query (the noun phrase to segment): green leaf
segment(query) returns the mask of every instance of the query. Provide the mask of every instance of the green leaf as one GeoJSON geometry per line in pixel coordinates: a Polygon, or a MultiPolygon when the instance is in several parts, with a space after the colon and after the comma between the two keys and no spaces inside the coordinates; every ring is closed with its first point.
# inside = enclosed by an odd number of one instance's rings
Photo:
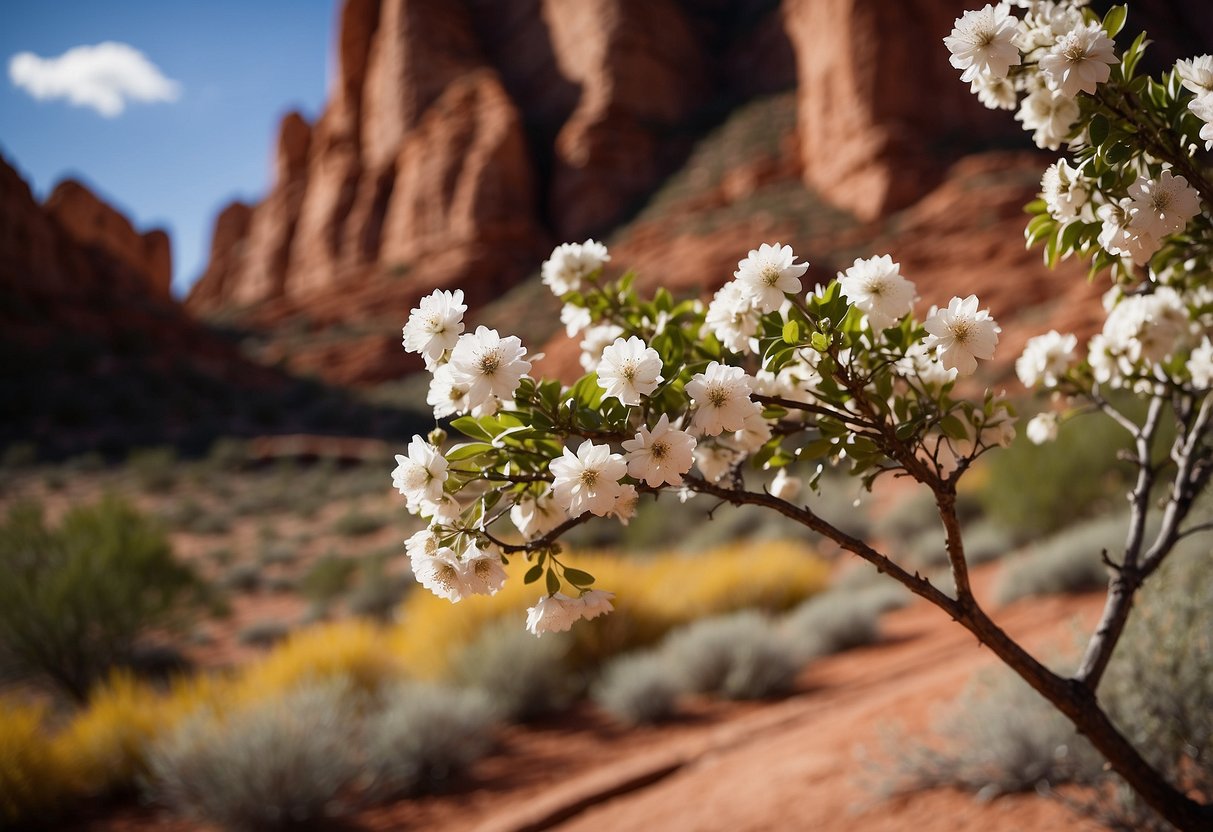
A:
{"type": "Polygon", "coordinates": [[[1122,30],[1127,16],[1127,7],[1123,5],[1112,7],[1105,16],[1103,22],[1103,27],[1110,38],[1115,38],[1118,33],[1122,30]]]}
{"type": "Polygon", "coordinates": [[[542,563],[537,563],[530,568],[526,573],[524,577],[524,584],[530,584],[536,582],[542,576],[544,571],[542,563]]]}
{"type": "Polygon", "coordinates": [[[1122,141],[1113,144],[1106,148],[1103,157],[1109,164],[1114,165],[1119,164],[1129,159],[1133,152],[1132,146],[1127,143],[1122,141]]]}
{"type": "Polygon", "coordinates": [[[797,344],[799,341],[799,328],[795,320],[789,320],[784,325],[782,329],[782,340],[788,344],[797,344]]]}
{"type": "Polygon", "coordinates": [[[444,456],[450,462],[462,460],[470,458],[495,449],[491,444],[483,442],[470,442],[453,446],[444,456]]]}
{"type": "Polygon", "coordinates": [[[493,433],[483,427],[480,420],[470,416],[462,416],[455,419],[451,422],[451,427],[469,437],[479,439],[483,439],[491,442],[494,437],[493,433]]]}
{"type": "Polygon", "coordinates": [[[564,576],[565,580],[577,587],[584,587],[592,585],[595,580],[593,575],[585,571],[567,566],[564,570],[564,576]]]}
{"type": "Polygon", "coordinates": [[[941,419],[939,424],[942,431],[948,438],[959,441],[968,439],[968,433],[962,420],[953,414],[949,414],[941,419]]]}
{"type": "Polygon", "coordinates": [[[546,587],[549,595],[552,595],[559,591],[560,587],[560,582],[554,570],[549,568],[546,574],[546,587]]]}
{"type": "Polygon", "coordinates": [[[1088,129],[1091,145],[1099,147],[1107,140],[1110,130],[1110,125],[1106,117],[1101,114],[1096,114],[1091,120],[1088,129]]]}
{"type": "Polygon", "coordinates": [[[810,339],[810,344],[813,349],[818,352],[825,352],[829,346],[829,338],[823,333],[819,332],[815,332],[810,339]]]}

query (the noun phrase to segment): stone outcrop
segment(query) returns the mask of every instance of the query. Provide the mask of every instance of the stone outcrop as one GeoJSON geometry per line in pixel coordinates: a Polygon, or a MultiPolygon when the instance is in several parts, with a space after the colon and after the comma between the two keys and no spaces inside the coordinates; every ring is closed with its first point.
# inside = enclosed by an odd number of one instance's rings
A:
{"type": "Polygon", "coordinates": [[[159,229],[139,233],[125,216],[101,200],[82,184],[73,180],[65,180],[57,185],[45,202],[44,210],[72,240],[83,247],[94,247],[144,279],[151,292],[162,298],[169,298],[172,274],[171,244],[166,232],[159,229]]]}
{"type": "MultiPolygon", "coordinates": [[[[455,0],[344,0],[340,15],[335,68],[328,104],[312,124],[295,113],[283,120],[273,164],[274,182],[263,202],[226,208],[216,224],[210,264],[187,302],[197,313],[238,312],[249,325],[344,332],[319,343],[269,345],[266,356],[344,382],[373,382],[416,367],[397,348],[403,311],[435,287],[463,287],[474,304],[494,299],[535,270],[554,242],[604,236],[661,197],[654,190],[691,155],[696,141],[758,96],[795,88],[797,116],[790,135],[777,134],[792,154],[752,162],[753,146],[734,147],[728,172],[702,167],[712,184],[703,197],[715,203],[742,202],[772,176],[799,178],[822,212],[839,211],[863,227],[913,205],[943,184],[956,160],[991,145],[1026,148],[1029,142],[1008,113],[985,110],[950,66],[942,39],[972,0],[455,0]]],[[[1187,30],[1179,18],[1201,21],[1199,0],[1181,0],[1142,14],[1162,37],[1187,30]]],[[[708,242],[712,249],[730,248],[739,228],[778,227],[759,215],[708,242]]],[[[760,127],[744,142],[767,145],[760,127]]]]}
{"type": "Polygon", "coordinates": [[[488,298],[533,271],[554,240],[599,234],[627,215],[680,160],[694,137],[687,124],[702,115],[715,87],[747,69],[736,88],[741,96],[791,83],[791,53],[776,10],[757,0],[739,4],[734,14],[757,19],[736,35],[716,4],[702,0],[464,0],[444,4],[403,0],[347,0],[341,12],[335,75],[327,107],[310,128],[296,113],[284,119],[275,156],[273,187],[247,218],[227,210],[217,225],[210,264],[187,302],[200,313],[243,308],[263,323],[295,314],[334,318],[333,301],[359,307],[359,297],[382,296],[384,281],[394,282],[394,302],[404,305],[439,283],[436,271],[458,281],[471,274],[488,298]]]}
{"type": "Polygon", "coordinates": [[[942,40],[972,0],[903,0],[893,3],[876,0],[789,0],[784,9],[789,33],[798,58],[800,140],[806,185],[866,221],[913,203],[940,181],[945,168],[961,152],[971,152],[992,136],[1014,136],[1021,132],[1008,114],[987,112],[949,64],[942,40]]]}
{"type": "Polygon", "coordinates": [[[17,171],[0,157],[0,282],[13,287],[37,287],[41,290],[75,292],[115,281],[138,292],[167,302],[170,298],[171,268],[171,245],[167,233],[158,229],[140,233],[127,218],[80,183],[69,179],[59,183],[41,206],[17,171]]]}

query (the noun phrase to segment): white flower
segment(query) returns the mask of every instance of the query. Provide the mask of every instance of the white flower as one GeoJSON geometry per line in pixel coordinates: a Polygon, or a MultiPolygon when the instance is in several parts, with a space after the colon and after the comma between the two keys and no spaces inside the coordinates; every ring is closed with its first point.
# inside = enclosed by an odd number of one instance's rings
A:
{"type": "Polygon", "coordinates": [[[422,499],[414,508],[414,512],[423,516],[430,517],[433,522],[453,523],[460,518],[463,508],[459,500],[453,495],[443,492],[436,500],[422,499]]]}
{"type": "Polygon", "coordinates": [[[1081,10],[1074,4],[1067,1],[1057,2],[1053,0],[1026,0],[1016,4],[1026,8],[1026,13],[1020,22],[1017,40],[1020,49],[1026,53],[1041,47],[1049,48],[1074,28],[1084,25],[1081,10]]]}
{"type": "Polygon", "coordinates": [[[750,339],[755,336],[760,322],[760,314],[748,297],[744,294],[739,281],[730,281],[717,291],[709,305],[706,314],[704,328],[713,333],[724,346],[733,352],[744,353],[750,351],[750,339]]]}
{"type": "Polygon", "coordinates": [[[1080,114],[1080,109],[1074,99],[1044,87],[1032,92],[1023,99],[1015,118],[1022,122],[1024,129],[1033,131],[1033,138],[1038,147],[1056,150],[1069,133],[1080,114]]]}
{"type": "Polygon", "coordinates": [[[1213,92],[1213,55],[1206,54],[1189,60],[1181,60],[1177,61],[1175,68],[1182,79],[1183,86],[1199,97],[1213,92]]]}
{"type": "Polygon", "coordinates": [[[431,529],[427,528],[416,532],[405,541],[406,550],[414,573],[418,572],[418,566],[425,558],[432,557],[440,548],[438,535],[434,533],[431,529]]]}
{"type": "Polygon", "coordinates": [[[497,331],[480,326],[475,333],[460,336],[450,355],[450,378],[452,385],[466,387],[467,404],[473,408],[486,402],[492,397],[502,400],[511,400],[521,378],[531,369],[531,363],[525,359],[526,350],[517,336],[501,337],[497,331]]]}
{"type": "Polygon", "coordinates": [[[1087,202],[1088,191],[1078,170],[1070,167],[1063,158],[1047,168],[1041,180],[1042,194],[1051,216],[1060,222],[1064,222],[1078,218],[1079,213],[1087,202]]]}
{"type": "Polygon", "coordinates": [[[1168,170],[1163,170],[1156,180],[1142,176],[1127,190],[1130,198],[1128,228],[1138,233],[1143,232],[1157,238],[1163,237],[1183,230],[1191,219],[1200,212],[1200,202],[1198,192],[1189,185],[1185,177],[1175,176],[1168,170]]]}
{"type": "Polygon", "coordinates": [[[1015,43],[1018,22],[1002,2],[995,6],[987,4],[983,9],[967,11],[957,19],[950,35],[942,39],[951,54],[950,62],[953,67],[962,70],[961,81],[969,82],[981,75],[999,78],[1006,77],[1010,67],[1021,63],[1020,53],[1015,43]]]}
{"type": "Polygon", "coordinates": [[[1026,435],[1033,444],[1040,445],[1055,441],[1058,435],[1059,425],[1059,414],[1047,411],[1038,414],[1029,421],[1026,427],[1026,435]]]}
{"type": "Polygon", "coordinates": [[[1192,385],[1198,389],[1207,389],[1213,386],[1213,344],[1208,337],[1205,337],[1200,345],[1193,350],[1185,366],[1192,379],[1192,385]]]}
{"type": "Polygon", "coordinates": [[[440,547],[432,553],[414,560],[412,566],[416,580],[423,586],[438,596],[457,603],[469,591],[463,563],[459,559],[454,551],[448,547],[440,547]]]}
{"type": "Polygon", "coordinates": [[[751,386],[749,378],[741,368],[722,365],[714,361],[708,365],[705,372],[696,374],[686,385],[685,389],[697,409],[691,423],[691,429],[700,434],[713,436],[725,431],[734,431],[744,429],[746,416],[758,407],[750,398],[751,386]]]}
{"type": "Polygon", "coordinates": [[[1189,109],[1201,120],[1205,123],[1200,130],[1199,137],[1206,141],[1206,150],[1213,150],[1213,93],[1198,96],[1189,102],[1189,109]]]}
{"type": "Polygon", "coordinates": [[[572,304],[566,304],[561,308],[560,317],[561,323],[565,326],[567,337],[572,338],[592,324],[592,317],[588,308],[576,306],[572,304]]]}
{"type": "Polygon", "coordinates": [[[890,256],[883,255],[866,259],[856,259],[851,267],[837,276],[842,294],[855,306],[867,315],[872,329],[876,334],[896,325],[903,316],[911,311],[915,295],[915,285],[899,273],[900,265],[893,262],[890,256]]]}
{"type": "Polygon", "coordinates": [[[603,350],[623,334],[623,329],[617,325],[607,323],[589,327],[585,332],[585,336],[580,344],[581,353],[579,360],[582,367],[586,372],[594,371],[602,358],[603,350]]]}
{"type": "Polygon", "coordinates": [[[772,496],[785,501],[795,501],[802,489],[803,484],[800,478],[790,475],[787,467],[781,467],[777,472],[768,489],[772,496]]]}
{"type": "Polygon", "coordinates": [[[929,335],[925,343],[928,348],[940,348],[939,358],[944,367],[957,369],[960,374],[966,375],[976,371],[977,359],[992,359],[1000,329],[987,310],[978,310],[978,299],[974,294],[962,299],[955,296],[946,309],[936,311],[923,324],[929,335]]]}
{"type": "Polygon", "coordinates": [[[613,593],[607,591],[594,589],[584,592],[579,599],[583,608],[579,611],[583,619],[590,620],[613,611],[613,593]]]}
{"type": "Polygon", "coordinates": [[[742,428],[734,432],[728,443],[743,453],[752,453],[762,447],[772,436],[771,426],[764,417],[760,406],[756,404],[745,417],[742,428]]]}
{"type": "Polygon", "coordinates": [[[1028,341],[1023,352],[1016,362],[1015,369],[1020,380],[1026,387],[1031,388],[1043,382],[1046,387],[1056,386],[1061,378],[1071,367],[1077,342],[1076,336],[1072,334],[1063,335],[1052,329],[1046,334],[1032,338],[1028,341]]]}
{"type": "Polygon", "coordinates": [[[558,592],[554,594],[542,596],[535,605],[527,610],[527,630],[538,637],[547,632],[561,632],[569,630],[574,622],[580,618],[585,610],[584,604],[580,604],[578,600],[558,592]]]}
{"type": "Polygon", "coordinates": [[[899,375],[906,378],[917,379],[926,388],[939,388],[955,379],[958,374],[955,368],[947,368],[935,357],[934,352],[921,342],[916,342],[907,349],[904,357],[897,361],[895,367],[899,375]]]}
{"type": "Polygon", "coordinates": [[[1146,229],[1129,227],[1133,211],[1129,198],[1125,198],[1116,203],[1108,203],[1099,207],[1097,214],[1103,225],[1097,239],[1101,246],[1110,254],[1130,257],[1134,263],[1144,266],[1161,246],[1161,241],[1146,229]]]}
{"type": "Polygon", "coordinates": [[[411,310],[408,321],[403,328],[403,346],[408,352],[421,353],[430,368],[439,361],[446,350],[452,349],[464,328],[462,318],[468,307],[463,303],[464,295],[462,290],[449,291],[437,290],[420,300],[417,308],[411,310]]]}
{"type": "Polygon", "coordinates": [[[414,436],[409,444],[407,456],[396,454],[397,467],[393,472],[393,484],[401,494],[405,496],[410,506],[414,506],[425,500],[435,501],[441,498],[444,484],[448,476],[448,463],[439,450],[419,436],[414,436]]]}
{"type": "Polygon", "coordinates": [[[1015,110],[1018,99],[1017,91],[1013,82],[1007,78],[984,75],[979,75],[971,81],[970,91],[978,96],[979,101],[988,109],[1015,110]]]}
{"type": "Polygon", "coordinates": [[[468,594],[493,595],[504,585],[507,576],[502,564],[500,552],[493,545],[483,548],[473,546],[463,553],[462,559],[465,590],[468,594]]]}
{"type": "Polygon", "coordinates": [[[629,521],[635,516],[638,504],[639,494],[634,484],[624,483],[620,485],[620,491],[609,515],[619,520],[625,526],[629,525],[629,521]]]}
{"type": "Polygon", "coordinates": [[[734,274],[742,297],[749,299],[760,313],[772,312],[784,302],[786,294],[795,294],[801,290],[800,278],[808,268],[808,263],[797,264],[791,246],[763,243],[758,249],[750,251],[745,259],[739,262],[734,274]]]}
{"type": "Polygon", "coordinates": [[[589,439],[581,444],[576,454],[566,447],[562,457],[551,462],[548,468],[553,476],[552,491],[559,505],[571,516],[576,517],[587,511],[599,516],[610,514],[621,491],[620,479],[627,473],[627,466],[622,456],[611,452],[608,445],[594,445],[589,439]]]}
{"type": "Polygon", "coordinates": [[[568,519],[567,513],[560,507],[550,489],[537,496],[528,491],[524,493],[510,510],[510,519],[522,535],[528,539],[542,537],[568,519]]]}
{"type": "Polygon", "coordinates": [[[700,471],[707,480],[717,482],[727,475],[740,460],[742,456],[737,450],[726,445],[714,442],[698,443],[694,451],[695,462],[700,471]]]}
{"type": "Polygon", "coordinates": [[[1073,28],[1058,40],[1048,53],[1039,59],[1039,67],[1050,87],[1065,96],[1072,98],[1080,91],[1093,95],[1099,83],[1106,82],[1110,75],[1110,65],[1120,63],[1114,52],[1114,44],[1097,21],[1073,28]]]}
{"type": "Polygon", "coordinates": [[[605,390],[604,396],[616,398],[625,405],[640,405],[642,396],[650,395],[663,380],[661,373],[662,363],[659,354],[638,337],[632,336],[625,340],[618,338],[603,350],[601,360],[596,369],[599,386],[605,390]]]}
{"type": "Polygon", "coordinates": [[[668,415],[663,413],[651,431],[643,425],[639,427],[634,439],[623,441],[622,446],[626,454],[629,475],[644,482],[651,487],[657,487],[663,484],[678,485],[692,465],[695,440],[691,435],[670,425],[668,415]]]}
{"type": "Polygon", "coordinates": [[[1153,364],[1164,362],[1186,346],[1192,325],[1182,297],[1171,287],[1160,287],[1151,294],[1126,296],[1109,312],[1102,331],[1107,351],[1132,365],[1142,361],[1153,364]]]}
{"type": "Polygon", "coordinates": [[[556,296],[560,296],[579,289],[583,280],[603,267],[610,259],[606,246],[589,238],[583,243],[565,243],[556,247],[549,258],[541,266],[542,282],[550,288],[556,296]]]}
{"type": "Polygon", "coordinates": [[[427,394],[427,402],[434,410],[435,418],[439,419],[457,413],[466,412],[469,408],[467,402],[467,386],[454,382],[453,369],[449,362],[435,368],[427,394]]]}

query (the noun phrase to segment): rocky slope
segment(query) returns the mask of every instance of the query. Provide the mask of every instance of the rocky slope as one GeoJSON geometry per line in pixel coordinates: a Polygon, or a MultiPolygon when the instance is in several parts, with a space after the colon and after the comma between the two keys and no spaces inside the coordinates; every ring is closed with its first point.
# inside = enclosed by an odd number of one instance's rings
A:
{"type": "MultiPolygon", "coordinates": [[[[38,203],[16,169],[0,156],[0,448],[16,442],[32,442],[42,454],[54,456],[89,451],[114,454],[132,446],[171,442],[193,450],[203,450],[214,436],[325,428],[317,407],[324,407],[331,429],[342,423],[372,425],[371,432],[390,432],[395,414],[379,414],[313,382],[301,382],[245,359],[235,343],[189,316],[169,294],[171,266],[169,239],[163,231],[138,232],[125,217],[78,182],[66,181],[57,186],[43,204],[38,203]]],[[[407,434],[406,426],[397,423],[396,433],[407,434]]]]}
{"type": "Polygon", "coordinates": [[[888,44],[907,35],[938,44],[964,0],[923,0],[889,15],[873,3],[749,0],[576,0],[464,0],[442,4],[405,0],[347,0],[339,21],[337,70],[328,104],[314,125],[295,112],[283,119],[277,143],[274,185],[262,203],[226,208],[217,222],[210,264],[188,299],[189,308],[205,315],[230,314],[271,329],[290,319],[309,333],[344,331],[343,337],[268,344],[264,355],[346,382],[388,379],[412,367],[393,345],[401,319],[416,298],[438,286],[463,286],[477,305],[495,298],[535,269],[555,241],[604,234],[637,211],[662,181],[683,164],[698,137],[741,103],[774,90],[800,88],[794,133],[799,149],[778,174],[806,182],[828,202],[869,220],[920,197],[944,172],[941,153],[962,134],[968,144],[1011,127],[989,118],[961,85],[931,82],[921,91],[906,81],[918,58],[910,48],[888,49],[888,44]]]}
{"type": "MultiPolygon", "coordinates": [[[[531,287],[500,297],[535,270],[554,242],[606,235],[622,245],[613,262],[653,267],[661,279],[707,291],[724,281],[744,252],[765,239],[789,242],[829,266],[880,250],[905,259],[916,272],[934,269],[981,294],[986,273],[993,288],[1022,282],[1029,288],[1004,313],[1047,302],[1060,283],[1018,249],[1017,206],[1032,197],[1043,161],[1013,157],[954,165],[973,152],[1029,145],[1008,113],[985,111],[949,65],[941,40],[971,0],[634,0],[345,0],[338,25],[336,71],[328,104],[314,123],[293,112],[280,125],[272,191],[256,206],[232,204],[218,218],[209,266],[189,297],[188,307],[201,315],[233,318],[263,331],[260,357],[343,383],[382,382],[419,367],[398,349],[399,327],[417,298],[437,287],[461,286],[485,316],[507,327],[530,312],[526,326],[548,331],[550,302],[531,287]],[[784,90],[776,120],[748,126],[762,152],[742,143],[708,170],[695,161],[732,123],[784,90]]],[[[1145,6],[1135,17],[1174,55],[1196,53],[1209,24],[1198,0],[1178,0],[1145,6]]]]}

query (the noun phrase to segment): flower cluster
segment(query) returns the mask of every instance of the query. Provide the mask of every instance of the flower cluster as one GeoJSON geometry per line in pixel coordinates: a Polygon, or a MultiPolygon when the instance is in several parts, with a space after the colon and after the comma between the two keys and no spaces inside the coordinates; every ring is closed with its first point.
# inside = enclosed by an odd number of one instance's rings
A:
{"type": "Polygon", "coordinates": [[[414,573],[421,584],[448,600],[498,591],[512,557],[521,554],[529,565],[524,581],[543,581],[547,591],[528,612],[527,627],[538,636],[611,611],[611,593],[594,588],[594,577],[564,562],[556,540],[562,532],[593,517],[629,522],[642,496],[676,488],[683,499],[701,487],[739,487],[743,462],[774,473],[765,487],[781,501],[800,500],[807,482],[788,468],[798,462],[849,466],[868,481],[900,465],[927,466],[940,478],[954,475],[962,462],[1014,436],[1014,419],[1004,402],[991,397],[980,407],[950,398],[954,379],[992,357],[1000,329],[974,296],[956,298],[918,324],[913,317],[916,289],[888,254],[856,261],[833,281],[806,292],[801,280],[809,269],[787,244],[764,244],[750,251],[707,307],[693,299],[678,302],[661,289],[650,302],[636,296],[630,273],[617,281],[606,281],[607,247],[589,240],[558,246],[542,267],[543,282],[563,301],[561,319],[569,336],[581,335],[583,378],[571,386],[530,378],[531,363],[519,338],[482,327],[465,334],[463,294],[439,290],[422,299],[405,326],[404,347],[422,355],[432,375],[429,398],[434,414],[471,440],[444,448],[445,431],[413,439],[392,476],[409,509],[430,524],[406,543],[414,573]],[[496,531],[507,517],[516,537],[496,531]]]}
{"type": "Polygon", "coordinates": [[[1067,139],[1080,114],[1077,93],[1095,94],[1097,86],[1108,81],[1112,65],[1120,62],[1114,52],[1113,41],[1099,22],[1082,14],[1083,3],[1072,0],[1036,0],[1027,3],[1023,18],[1014,17],[1009,1],[964,13],[944,42],[951,54],[950,61],[986,107],[997,109],[1017,109],[1016,117],[1041,148],[1056,149],[1067,139]]]}

